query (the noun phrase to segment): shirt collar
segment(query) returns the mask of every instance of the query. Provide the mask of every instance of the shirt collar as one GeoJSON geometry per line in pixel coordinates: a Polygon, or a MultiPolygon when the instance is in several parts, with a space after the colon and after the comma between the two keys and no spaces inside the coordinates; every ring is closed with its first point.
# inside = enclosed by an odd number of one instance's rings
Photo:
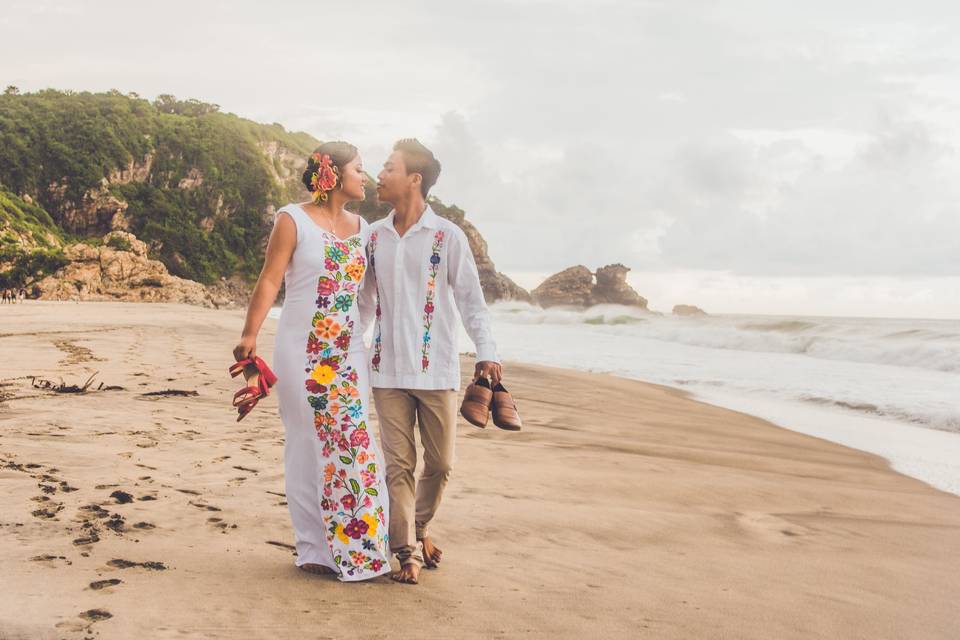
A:
{"type": "MultiPolygon", "coordinates": [[[[406,234],[414,232],[421,228],[434,229],[439,228],[439,216],[435,213],[430,205],[426,204],[425,209],[416,223],[410,227],[406,234]]],[[[396,212],[395,209],[390,212],[385,220],[385,224],[396,233],[396,229],[394,225],[394,220],[396,212]]]]}

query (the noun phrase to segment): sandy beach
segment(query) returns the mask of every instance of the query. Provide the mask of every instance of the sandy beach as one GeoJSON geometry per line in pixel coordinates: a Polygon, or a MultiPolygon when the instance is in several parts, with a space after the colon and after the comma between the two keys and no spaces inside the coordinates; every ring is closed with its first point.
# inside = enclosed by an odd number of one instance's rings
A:
{"type": "MultiPolygon", "coordinates": [[[[363,584],[344,584],[294,569],[291,528],[283,493],[283,432],[272,396],[239,425],[228,402],[237,384],[226,372],[244,313],[165,304],[31,302],[0,308],[0,490],[0,638],[553,638],[956,638],[960,629],[960,499],[892,471],[881,458],[777,427],[756,418],[693,401],[676,390],[613,377],[506,362],[505,374],[526,423],[520,434],[459,424],[458,461],[433,533],[446,554],[439,570],[425,571],[418,586],[401,586],[384,577],[363,584]],[[36,387],[46,380],[81,385],[95,373],[90,392],[73,395],[36,387]]],[[[261,335],[259,353],[271,360],[273,321],[261,335]]]]}

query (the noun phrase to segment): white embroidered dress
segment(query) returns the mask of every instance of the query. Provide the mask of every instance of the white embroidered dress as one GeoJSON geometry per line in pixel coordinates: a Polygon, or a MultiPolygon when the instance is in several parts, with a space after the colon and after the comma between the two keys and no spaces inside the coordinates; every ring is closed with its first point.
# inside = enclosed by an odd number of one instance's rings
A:
{"type": "Polygon", "coordinates": [[[276,390],[285,431],[285,467],[286,495],[295,535],[298,566],[307,563],[325,565],[335,570],[343,581],[367,579],[389,572],[388,500],[383,457],[373,432],[368,426],[369,361],[362,337],[363,325],[358,297],[367,269],[365,249],[370,227],[362,220],[360,233],[342,241],[315,223],[298,204],[281,207],[276,216],[288,215],[296,225],[297,245],[285,275],[285,297],[276,335],[274,363],[278,379],[276,390]]]}

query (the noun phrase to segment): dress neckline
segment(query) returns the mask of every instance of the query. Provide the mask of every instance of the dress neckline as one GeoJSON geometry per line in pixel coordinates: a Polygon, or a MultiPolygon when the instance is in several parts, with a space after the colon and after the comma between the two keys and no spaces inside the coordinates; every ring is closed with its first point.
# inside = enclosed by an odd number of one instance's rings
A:
{"type": "Polygon", "coordinates": [[[333,232],[321,226],[306,212],[301,203],[294,203],[308,219],[312,225],[324,233],[335,238],[340,242],[346,242],[353,238],[361,235],[362,233],[364,222],[362,215],[360,218],[359,231],[345,238],[342,238],[333,232]]]}

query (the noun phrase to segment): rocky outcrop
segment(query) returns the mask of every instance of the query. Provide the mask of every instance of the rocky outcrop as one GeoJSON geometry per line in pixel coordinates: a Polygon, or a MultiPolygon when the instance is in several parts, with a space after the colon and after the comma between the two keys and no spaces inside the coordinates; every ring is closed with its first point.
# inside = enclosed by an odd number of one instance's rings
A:
{"type": "Polygon", "coordinates": [[[487,303],[491,303],[501,300],[518,300],[528,302],[532,301],[529,293],[505,275],[497,271],[487,252],[487,243],[475,226],[464,219],[458,224],[466,234],[470,247],[475,259],[484,296],[487,303]]]}
{"type": "Polygon", "coordinates": [[[587,307],[598,304],[617,304],[647,309],[648,302],[627,284],[626,275],[630,269],[621,264],[614,264],[599,268],[595,275],[584,265],[574,266],[551,276],[531,292],[533,301],[543,307],[564,306],[587,307]]]}
{"type": "Polygon", "coordinates": [[[202,284],[170,275],[163,263],[147,258],[147,245],[132,234],[121,231],[114,231],[103,236],[101,246],[79,243],[65,247],[64,254],[71,263],[40,281],[37,286],[42,299],[114,300],[146,302],[178,302],[211,306],[220,306],[230,300],[215,298],[202,284]]]}
{"type": "Polygon", "coordinates": [[[204,176],[200,170],[196,168],[191,168],[185,176],[178,182],[178,188],[184,190],[194,189],[202,185],[204,180],[204,176]]]}
{"type": "Polygon", "coordinates": [[[707,314],[705,311],[696,306],[683,304],[673,306],[672,315],[683,316],[706,316],[707,314]]]}
{"type": "Polygon", "coordinates": [[[596,269],[596,283],[591,294],[591,304],[618,304],[628,306],[635,306],[646,309],[648,301],[637,293],[626,281],[626,276],[630,269],[622,264],[617,263],[596,269]]]}
{"type": "Polygon", "coordinates": [[[124,230],[128,228],[125,213],[129,205],[109,192],[111,186],[145,181],[148,177],[153,163],[153,154],[147,154],[141,161],[131,160],[126,166],[112,170],[108,176],[101,179],[99,186],[84,193],[79,203],[66,198],[67,185],[64,181],[51,183],[47,189],[47,194],[53,205],[48,210],[54,212],[61,227],[73,235],[82,236],[98,236],[113,230],[124,230]]]}
{"type": "Polygon", "coordinates": [[[532,300],[542,307],[563,306],[576,306],[585,307],[590,305],[594,285],[592,272],[585,266],[577,265],[549,277],[531,292],[532,300]]]}
{"type": "Polygon", "coordinates": [[[487,243],[478,230],[472,223],[466,220],[465,213],[456,206],[448,206],[432,197],[430,201],[431,206],[437,214],[455,223],[464,231],[475,259],[485,300],[488,304],[501,300],[517,300],[527,302],[531,302],[531,294],[511,280],[510,278],[496,270],[495,265],[489,256],[487,243]]]}
{"type": "Polygon", "coordinates": [[[258,146],[266,158],[270,173],[275,181],[283,188],[285,199],[290,201],[300,199],[308,194],[301,183],[301,176],[306,167],[306,155],[295,152],[276,140],[259,141],[258,146]]]}

